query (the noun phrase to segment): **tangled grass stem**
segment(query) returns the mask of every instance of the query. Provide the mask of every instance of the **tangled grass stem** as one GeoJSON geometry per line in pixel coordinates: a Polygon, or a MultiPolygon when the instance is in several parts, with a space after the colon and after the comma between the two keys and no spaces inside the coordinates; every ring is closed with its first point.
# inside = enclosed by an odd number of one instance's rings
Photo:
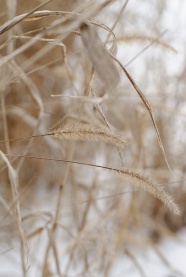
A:
{"type": "Polygon", "coordinates": [[[78,161],[74,161],[61,159],[57,159],[44,157],[29,156],[19,155],[12,155],[6,154],[7,156],[20,157],[43,160],[62,162],[76,164],[104,169],[116,172],[121,178],[126,178],[133,182],[136,185],[141,189],[146,191],[153,196],[158,199],[167,207],[168,207],[171,212],[177,215],[180,215],[181,213],[180,209],[174,201],[172,197],[167,193],[165,191],[163,187],[158,181],[144,175],[140,173],[135,172],[131,170],[123,168],[115,168],[104,166],[87,163],[82,162],[78,161]]]}

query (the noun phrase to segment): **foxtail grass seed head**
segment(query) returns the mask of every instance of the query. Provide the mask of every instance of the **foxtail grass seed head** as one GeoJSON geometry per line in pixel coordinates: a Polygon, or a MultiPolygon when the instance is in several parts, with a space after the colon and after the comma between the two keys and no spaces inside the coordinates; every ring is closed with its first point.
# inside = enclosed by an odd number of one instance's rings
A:
{"type": "Polygon", "coordinates": [[[64,140],[79,141],[101,141],[105,142],[110,143],[120,148],[124,148],[127,144],[127,140],[124,138],[104,127],[98,127],[88,123],[78,123],[80,124],[73,123],[69,123],[63,127],[49,133],[50,134],[54,137],[60,139],[64,140]]]}

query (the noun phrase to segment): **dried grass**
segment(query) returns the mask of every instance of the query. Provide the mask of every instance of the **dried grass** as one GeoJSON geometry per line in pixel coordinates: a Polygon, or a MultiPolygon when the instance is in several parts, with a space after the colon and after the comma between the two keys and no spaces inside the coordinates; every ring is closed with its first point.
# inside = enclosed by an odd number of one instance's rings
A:
{"type": "Polygon", "coordinates": [[[115,133],[108,130],[104,127],[97,127],[92,124],[85,124],[81,123],[77,124],[69,123],[62,128],[55,130],[48,134],[51,135],[56,138],[58,138],[62,140],[67,139],[65,140],[84,141],[101,141],[108,142],[120,148],[124,148],[127,144],[127,140],[116,134],[115,133]]]}
{"type": "MultiPolygon", "coordinates": [[[[24,1],[9,1],[0,3],[2,14],[0,21],[0,66],[1,70],[0,93],[1,108],[0,113],[0,152],[1,196],[0,229],[2,248],[0,254],[2,262],[6,254],[10,263],[16,264],[16,268],[12,268],[13,275],[21,263],[22,276],[44,276],[70,276],[75,274],[79,276],[111,276],[117,257],[123,257],[130,260],[141,276],[149,276],[139,262],[133,249],[149,246],[156,248],[153,243],[163,236],[177,236],[174,232],[184,226],[185,210],[185,192],[184,183],[185,160],[180,158],[184,154],[185,142],[180,147],[174,130],[178,129],[177,121],[184,113],[178,106],[184,103],[183,90],[185,84],[184,71],[170,78],[164,59],[156,50],[175,54],[174,44],[167,42],[164,32],[153,25],[148,17],[141,17],[138,10],[130,10],[131,1],[127,0],[121,4],[117,1],[89,1],[81,2],[72,0],[65,2],[50,0],[40,3],[35,0],[26,7],[24,1]],[[125,63],[125,58],[130,52],[126,45],[133,45],[138,41],[146,45],[142,50],[138,45],[138,51],[128,58],[129,62],[125,63]],[[144,33],[139,20],[146,20],[145,24],[151,26],[152,34],[144,33]],[[135,64],[136,58],[142,59],[145,72],[135,64]],[[128,22],[133,22],[136,32],[127,29],[128,22]],[[121,51],[125,54],[123,58],[119,58],[121,51]],[[150,98],[152,92],[158,99],[150,98]],[[168,80],[172,87],[162,81],[168,80]],[[152,51],[149,60],[147,51],[152,51]],[[43,250],[40,256],[39,247],[43,250]],[[16,258],[11,255],[13,250],[16,258]],[[117,4],[122,6],[116,9],[117,4]],[[151,41],[147,46],[146,41],[151,41]]],[[[158,19],[162,22],[165,1],[153,5],[157,12],[158,19]]],[[[176,266],[169,264],[163,254],[158,253],[162,260],[172,272],[178,272],[176,266]]]]}
{"type": "Polygon", "coordinates": [[[90,59],[94,68],[101,80],[105,85],[107,90],[113,93],[119,83],[119,74],[115,65],[102,43],[95,30],[88,25],[84,23],[81,27],[81,36],[84,44],[86,48],[90,59]]]}

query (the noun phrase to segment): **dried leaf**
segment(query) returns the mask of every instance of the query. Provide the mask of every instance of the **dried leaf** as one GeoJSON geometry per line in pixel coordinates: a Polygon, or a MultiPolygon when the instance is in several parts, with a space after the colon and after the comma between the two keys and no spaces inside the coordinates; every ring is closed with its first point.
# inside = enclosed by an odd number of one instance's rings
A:
{"type": "Polygon", "coordinates": [[[98,75],[106,87],[107,89],[111,91],[115,89],[119,82],[119,74],[117,69],[111,57],[105,48],[94,28],[84,23],[81,27],[81,36],[89,57],[98,75]]]}

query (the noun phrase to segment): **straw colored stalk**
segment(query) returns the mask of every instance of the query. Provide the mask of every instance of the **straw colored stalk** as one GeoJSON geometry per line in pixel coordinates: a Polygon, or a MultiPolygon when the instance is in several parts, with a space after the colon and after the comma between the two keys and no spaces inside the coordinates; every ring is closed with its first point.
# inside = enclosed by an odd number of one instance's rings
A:
{"type": "MultiPolygon", "coordinates": [[[[129,169],[121,168],[113,168],[111,167],[92,164],[86,163],[79,161],[68,160],[60,159],[56,159],[44,157],[28,156],[22,155],[18,155],[6,154],[6,156],[18,157],[22,157],[26,158],[43,160],[54,161],[69,163],[82,165],[85,166],[89,166],[108,170],[113,171],[123,179],[127,179],[139,187],[139,188],[144,190],[153,196],[158,199],[167,207],[168,207],[171,212],[175,214],[180,215],[181,213],[180,209],[174,201],[172,197],[165,191],[163,187],[158,181],[151,178],[140,173],[138,173],[129,169]]],[[[67,137],[69,137],[69,133],[67,133],[67,137]]],[[[52,136],[55,133],[51,133],[52,136]]],[[[71,133],[70,136],[74,136],[71,133]]],[[[66,136],[65,133],[64,131],[64,136],[66,136]]],[[[59,136],[59,134],[56,135],[59,136]]]]}

